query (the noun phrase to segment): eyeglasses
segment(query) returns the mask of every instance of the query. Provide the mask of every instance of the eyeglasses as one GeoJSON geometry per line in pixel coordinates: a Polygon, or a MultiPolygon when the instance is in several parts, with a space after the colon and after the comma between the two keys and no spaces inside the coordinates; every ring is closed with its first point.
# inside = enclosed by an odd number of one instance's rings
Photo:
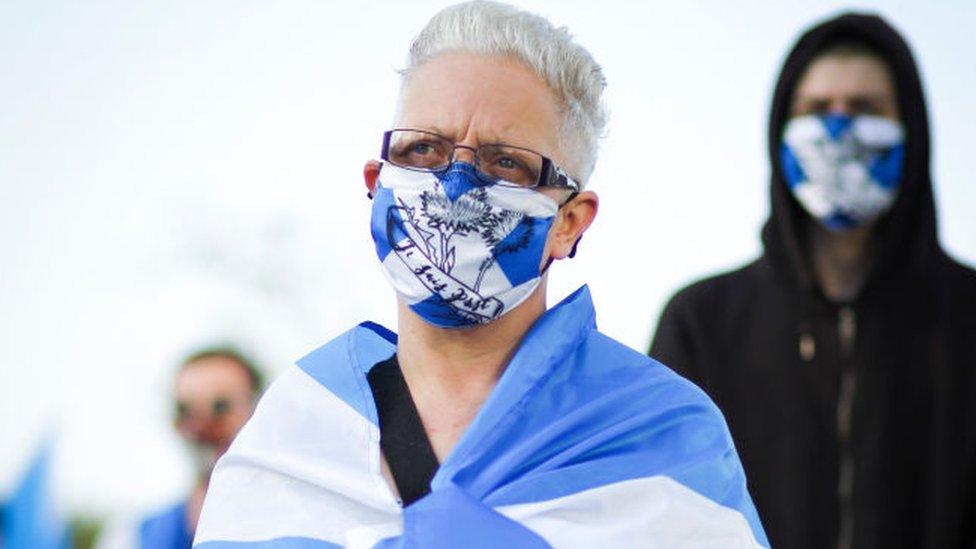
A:
{"type": "Polygon", "coordinates": [[[465,149],[473,152],[475,172],[484,184],[531,188],[544,187],[563,188],[574,191],[579,191],[580,186],[549,158],[529,149],[500,143],[494,144],[484,144],[474,147],[457,144],[445,137],[429,131],[410,129],[394,129],[384,133],[381,159],[399,167],[422,172],[441,173],[447,170],[454,161],[456,149],[465,149]]]}
{"type": "Polygon", "coordinates": [[[242,404],[241,402],[228,397],[217,397],[214,400],[199,407],[186,401],[177,401],[176,406],[176,422],[182,423],[194,420],[212,419],[220,421],[229,416],[231,412],[242,404]]]}

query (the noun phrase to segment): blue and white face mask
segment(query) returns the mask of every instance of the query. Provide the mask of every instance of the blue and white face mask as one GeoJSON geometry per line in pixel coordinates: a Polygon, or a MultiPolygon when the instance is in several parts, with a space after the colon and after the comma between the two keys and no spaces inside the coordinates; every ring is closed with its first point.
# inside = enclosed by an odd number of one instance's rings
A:
{"type": "Polygon", "coordinates": [[[517,307],[537,288],[541,280],[540,266],[548,233],[560,206],[553,199],[532,189],[500,185],[486,185],[479,180],[472,165],[457,161],[444,173],[431,173],[408,170],[386,163],[382,165],[372,207],[371,231],[384,273],[399,296],[423,319],[437,327],[456,328],[488,323],[517,307]]]}
{"type": "Polygon", "coordinates": [[[883,117],[862,115],[854,117],[843,115],[829,114],[797,117],[789,121],[784,128],[781,150],[782,169],[788,186],[797,200],[809,214],[828,229],[842,231],[870,222],[888,211],[894,202],[901,179],[904,154],[904,130],[901,124],[883,117]]]}

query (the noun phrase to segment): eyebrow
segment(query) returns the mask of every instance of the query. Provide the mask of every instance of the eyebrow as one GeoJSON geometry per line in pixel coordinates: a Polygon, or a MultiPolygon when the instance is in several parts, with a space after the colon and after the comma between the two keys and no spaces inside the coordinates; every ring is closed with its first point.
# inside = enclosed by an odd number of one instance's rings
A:
{"type": "MultiPolygon", "coordinates": [[[[452,132],[446,131],[442,128],[435,125],[418,125],[416,126],[399,126],[395,129],[419,130],[434,133],[450,139],[454,142],[457,142],[457,136],[452,132]]],[[[531,147],[508,140],[503,140],[498,138],[491,134],[492,138],[482,139],[478,139],[478,146],[485,145],[504,145],[522,149],[535,151],[531,147]]]]}
{"type": "MultiPolygon", "coordinates": [[[[845,100],[854,99],[864,99],[882,101],[890,99],[894,101],[896,96],[883,93],[859,93],[855,94],[843,96],[845,100]]],[[[828,100],[833,98],[820,94],[797,94],[795,101],[799,101],[803,100],[807,101],[828,100]]]]}
{"type": "Polygon", "coordinates": [[[446,131],[442,128],[437,126],[427,125],[419,125],[415,126],[402,126],[398,128],[403,129],[408,129],[419,130],[434,133],[446,137],[454,138],[451,133],[446,131]]]}

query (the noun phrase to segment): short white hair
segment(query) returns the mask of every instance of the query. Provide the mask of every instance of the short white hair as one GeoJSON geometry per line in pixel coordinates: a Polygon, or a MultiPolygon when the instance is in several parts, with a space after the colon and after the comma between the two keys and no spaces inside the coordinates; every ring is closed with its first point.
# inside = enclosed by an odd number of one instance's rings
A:
{"type": "Polygon", "coordinates": [[[565,27],[555,27],[547,19],[503,3],[483,0],[475,0],[448,7],[437,13],[414,40],[410,49],[407,66],[401,73],[406,80],[412,71],[440,54],[461,52],[512,57],[528,66],[547,84],[559,101],[563,119],[559,132],[560,148],[572,164],[564,167],[583,184],[593,172],[597,154],[597,143],[605,128],[607,117],[601,98],[606,82],[601,68],[586,49],[575,42],[565,27]]]}

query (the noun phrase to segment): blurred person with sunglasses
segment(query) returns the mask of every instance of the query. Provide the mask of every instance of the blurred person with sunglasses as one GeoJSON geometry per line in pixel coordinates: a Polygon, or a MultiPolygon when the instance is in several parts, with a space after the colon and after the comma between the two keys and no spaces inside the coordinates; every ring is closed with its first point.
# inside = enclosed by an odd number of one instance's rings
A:
{"type": "Polygon", "coordinates": [[[217,461],[227,450],[235,436],[251,415],[264,384],[261,372],[243,353],[231,347],[213,347],[194,352],[183,361],[175,374],[174,387],[174,427],[192,457],[195,477],[193,488],[187,497],[178,503],[143,518],[136,527],[121,527],[110,529],[99,543],[100,549],[123,548],[156,549],[185,549],[192,546],[192,542],[212,472],[217,461]]]}

